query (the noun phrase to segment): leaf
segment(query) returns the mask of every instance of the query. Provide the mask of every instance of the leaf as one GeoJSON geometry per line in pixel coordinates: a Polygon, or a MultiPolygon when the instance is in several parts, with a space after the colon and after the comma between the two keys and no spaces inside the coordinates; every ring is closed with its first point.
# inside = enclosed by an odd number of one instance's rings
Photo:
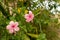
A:
{"type": "Polygon", "coordinates": [[[26,35],[24,35],[24,40],[30,40],[30,38],[26,35]]]}
{"type": "Polygon", "coordinates": [[[38,36],[39,35],[35,34],[28,33],[26,34],[34,38],[38,38],[38,36]]]}
{"type": "Polygon", "coordinates": [[[42,33],[40,33],[39,38],[38,36],[37,40],[48,40],[46,38],[46,34],[42,33]]]}

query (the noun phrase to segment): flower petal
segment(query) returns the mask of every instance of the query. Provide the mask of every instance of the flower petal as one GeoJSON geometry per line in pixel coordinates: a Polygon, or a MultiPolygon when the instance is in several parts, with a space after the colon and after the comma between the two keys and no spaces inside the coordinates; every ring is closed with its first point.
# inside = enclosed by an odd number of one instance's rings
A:
{"type": "Polygon", "coordinates": [[[14,29],[15,31],[19,31],[19,27],[15,27],[14,29]]]}
{"type": "Polygon", "coordinates": [[[11,22],[8,24],[13,25],[15,24],[14,21],[9,21],[11,22]]]}
{"type": "Polygon", "coordinates": [[[26,22],[30,22],[32,20],[28,19],[27,18],[26,22]]]}
{"type": "Polygon", "coordinates": [[[25,14],[25,18],[28,19],[29,15],[30,14],[25,14]]]}
{"type": "Polygon", "coordinates": [[[15,22],[15,27],[17,27],[19,25],[18,22],[15,22]]]}
{"type": "Polygon", "coordinates": [[[32,20],[34,18],[34,14],[30,13],[29,14],[31,17],[32,20]]]}
{"type": "Polygon", "coordinates": [[[8,33],[12,33],[10,34],[14,33],[14,30],[13,29],[8,31],[10,32],[8,33]]]}
{"type": "Polygon", "coordinates": [[[32,14],[32,11],[29,11],[29,14],[32,14]]]}
{"type": "Polygon", "coordinates": [[[7,25],[6,28],[6,29],[10,30],[8,29],[12,29],[11,25],[7,25]]]}

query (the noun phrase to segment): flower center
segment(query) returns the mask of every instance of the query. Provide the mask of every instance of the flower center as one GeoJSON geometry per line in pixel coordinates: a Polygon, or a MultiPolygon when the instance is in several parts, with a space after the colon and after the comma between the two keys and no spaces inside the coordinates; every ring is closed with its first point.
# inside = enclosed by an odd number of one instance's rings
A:
{"type": "Polygon", "coordinates": [[[11,26],[14,28],[15,26],[16,25],[11,26]]]}
{"type": "Polygon", "coordinates": [[[29,18],[31,18],[31,15],[29,15],[29,18]]]}

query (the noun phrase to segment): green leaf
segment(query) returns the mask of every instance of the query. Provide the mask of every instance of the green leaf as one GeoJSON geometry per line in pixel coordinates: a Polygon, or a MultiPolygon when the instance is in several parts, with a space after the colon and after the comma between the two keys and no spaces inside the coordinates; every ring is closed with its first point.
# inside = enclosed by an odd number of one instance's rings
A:
{"type": "Polygon", "coordinates": [[[37,40],[48,40],[46,38],[46,34],[42,33],[40,33],[39,38],[38,36],[37,40]]]}
{"type": "Polygon", "coordinates": [[[26,35],[24,35],[24,40],[30,40],[30,38],[26,35]]]}
{"type": "Polygon", "coordinates": [[[38,38],[38,36],[39,35],[35,34],[28,33],[26,34],[34,38],[38,38]]]}

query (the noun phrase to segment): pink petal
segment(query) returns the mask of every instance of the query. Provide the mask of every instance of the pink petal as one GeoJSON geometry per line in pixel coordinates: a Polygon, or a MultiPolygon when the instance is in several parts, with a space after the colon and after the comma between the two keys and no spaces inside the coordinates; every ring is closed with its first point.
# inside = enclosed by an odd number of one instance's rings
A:
{"type": "Polygon", "coordinates": [[[32,18],[34,18],[34,14],[32,14],[32,18]]]}
{"type": "Polygon", "coordinates": [[[27,19],[26,22],[30,22],[32,20],[27,19]]]}
{"type": "Polygon", "coordinates": [[[15,27],[17,27],[19,25],[18,22],[15,22],[15,27]]]}
{"type": "Polygon", "coordinates": [[[12,33],[10,34],[14,33],[14,30],[13,29],[8,31],[10,32],[8,33],[12,33]]]}
{"type": "Polygon", "coordinates": [[[31,15],[31,19],[35,18],[34,17],[34,15],[30,10],[29,12],[30,17],[31,15]]]}
{"type": "Polygon", "coordinates": [[[25,14],[24,18],[25,16],[26,20],[29,16],[29,14],[25,14]]]}
{"type": "Polygon", "coordinates": [[[32,16],[31,18],[26,19],[26,22],[29,22],[33,20],[32,16]]]}
{"type": "Polygon", "coordinates": [[[19,31],[19,27],[15,27],[14,29],[15,31],[19,31]]]}
{"type": "Polygon", "coordinates": [[[11,25],[7,25],[6,28],[6,29],[10,30],[8,29],[12,29],[11,25]]]}
{"type": "Polygon", "coordinates": [[[9,21],[11,22],[8,24],[13,25],[15,24],[14,21],[9,21]]]}
{"type": "Polygon", "coordinates": [[[29,14],[32,14],[32,11],[29,11],[29,14]]]}
{"type": "Polygon", "coordinates": [[[32,13],[28,14],[32,17],[30,18],[34,18],[34,14],[30,14],[32,13]]]}

